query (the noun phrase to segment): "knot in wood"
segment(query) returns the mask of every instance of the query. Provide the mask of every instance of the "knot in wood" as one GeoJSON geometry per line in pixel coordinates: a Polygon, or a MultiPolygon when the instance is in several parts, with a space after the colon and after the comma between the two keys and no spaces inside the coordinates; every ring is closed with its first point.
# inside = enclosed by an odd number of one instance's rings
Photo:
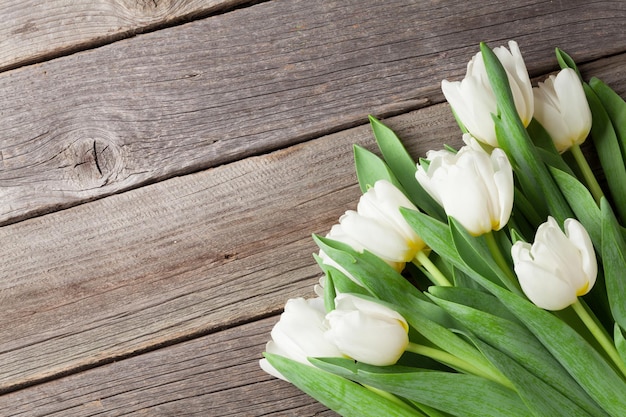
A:
{"type": "Polygon", "coordinates": [[[67,161],[65,165],[69,168],[67,178],[72,188],[79,190],[86,190],[103,187],[116,178],[121,169],[121,162],[120,149],[110,132],[95,128],[74,130],[68,134],[68,145],[65,149],[63,157],[67,161]]]}
{"type": "Polygon", "coordinates": [[[183,7],[185,2],[181,2],[180,0],[119,0],[114,5],[120,9],[116,12],[128,17],[131,20],[137,22],[147,21],[152,18],[157,17],[167,17],[171,12],[173,8],[183,7]]]}

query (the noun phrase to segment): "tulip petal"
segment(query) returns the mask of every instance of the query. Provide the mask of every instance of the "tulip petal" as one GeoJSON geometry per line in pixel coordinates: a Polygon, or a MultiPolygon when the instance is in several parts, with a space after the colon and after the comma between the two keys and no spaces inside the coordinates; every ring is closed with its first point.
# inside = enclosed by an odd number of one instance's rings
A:
{"type": "Polygon", "coordinates": [[[284,381],[289,381],[277,370],[267,361],[268,360],[264,358],[259,360],[259,365],[262,370],[271,375],[284,381]]]}
{"type": "Polygon", "coordinates": [[[330,339],[335,342],[342,353],[356,360],[373,365],[382,366],[395,364],[404,352],[408,343],[408,336],[401,326],[396,325],[372,318],[356,311],[341,316],[339,320],[328,319],[332,326],[329,332],[330,339]]]}
{"type": "Polygon", "coordinates": [[[587,287],[585,292],[578,295],[583,295],[590,291],[596,281],[598,269],[597,266],[597,261],[591,238],[584,228],[581,223],[573,219],[567,219],[564,224],[565,232],[572,245],[578,249],[581,257],[582,268],[585,274],[586,279],[586,283],[584,283],[587,287]]]}
{"type": "Polygon", "coordinates": [[[352,309],[365,312],[371,316],[376,317],[382,320],[398,321],[405,330],[408,331],[408,325],[403,317],[395,311],[378,303],[354,296],[346,295],[340,295],[336,297],[336,306],[340,309],[352,309]]]}
{"type": "Polygon", "coordinates": [[[398,234],[402,235],[409,246],[421,249],[425,246],[421,239],[408,224],[400,212],[400,207],[416,210],[417,209],[400,190],[387,181],[381,179],[360,198],[357,208],[357,211],[360,215],[374,219],[394,229],[398,234]]]}
{"type": "Polygon", "coordinates": [[[573,287],[566,282],[559,279],[552,271],[546,270],[537,264],[532,262],[520,262],[515,265],[515,271],[518,277],[521,288],[530,301],[539,307],[548,310],[560,310],[576,302],[577,298],[576,292],[573,287]]]}
{"type": "Polygon", "coordinates": [[[569,134],[569,128],[565,125],[565,120],[560,110],[560,106],[556,97],[550,90],[547,83],[539,83],[540,87],[534,89],[535,105],[535,111],[534,116],[550,135],[558,152],[563,153],[573,145],[569,134]]]}
{"type": "MultiPolygon", "coordinates": [[[[446,80],[442,81],[441,88],[446,99],[454,110],[458,118],[469,132],[480,141],[496,148],[498,144],[495,132],[495,124],[491,115],[498,113],[496,98],[488,78],[487,72],[482,53],[478,52],[468,63],[465,77],[461,81],[451,82],[446,80]]],[[[511,40],[508,51],[505,47],[497,47],[493,51],[503,66],[507,76],[517,112],[524,125],[528,126],[532,118],[534,108],[532,87],[527,70],[517,43],[511,40]]]]}
{"type": "Polygon", "coordinates": [[[511,254],[514,262],[514,268],[523,291],[532,302],[542,308],[549,310],[560,310],[576,302],[578,296],[583,295],[589,291],[594,284],[597,271],[597,265],[590,237],[582,225],[574,219],[567,219],[564,225],[566,233],[562,231],[554,218],[549,217],[547,221],[539,226],[533,245],[519,241],[514,244],[511,250],[511,254]]]}
{"type": "Polygon", "coordinates": [[[326,315],[329,327],[325,335],[327,339],[337,346],[342,353],[358,361],[374,365],[382,366],[395,364],[404,352],[408,344],[408,326],[405,319],[396,312],[380,304],[348,294],[339,294],[335,300],[335,309],[326,315]]]}
{"type": "Polygon", "coordinates": [[[573,143],[580,144],[585,140],[591,128],[592,119],[591,114],[582,85],[578,76],[574,70],[567,68],[560,71],[554,80],[554,89],[559,99],[565,124],[568,128],[569,133],[573,143]]]}
{"type": "Polygon", "coordinates": [[[542,83],[538,83],[538,87],[533,89],[535,101],[535,117],[548,132],[552,138],[558,151],[562,153],[575,144],[581,144],[587,137],[591,128],[591,112],[580,80],[575,71],[569,68],[565,68],[556,75],[552,75],[542,83]]]}
{"type": "Polygon", "coordinates": [[[527,70],[518,45],[515,41],[510,41],[508,44],[510,51],[503,47],[497,47],[493,50],[505,69],[507,73],[509,83],[513,96],[516,109],[524,125],[527,126],[531,121],[534,109],[532,87],[527,70]]]}
{"type": "Polygon", "coordinates": [[[324,323],[325,311],[322,298],[309,299],[297,298],[288,300],[285,306],[285,310],[281,315],[279,322],[275,325],[271,332],[272,341],[268,343],[267,351],[289,357],[302,363],[308,363],[307,357],[311,356],[322,357],[336,357],[341,355],[337,348],[324,338],[324,333],[327,329],[324,323]]]}
{"type": "Polygon", "coordinates": [[[383,259],[395,262],[408,262],[415,256],[415,252],[407,243],[403,236],[394,230],[388,227],[377,220],[361,216],[357,212],[349,211],[339,219],[343,229],[351,238],[358,242],[361,246],[383,259]]]}
{"type": "Polygon", "coordinates": [[[427,171],[420,165],[417,170],[416,177],[424,189],[440,202],[447,214],[457,220],[473,235],[478,236],[493,230],[499,230],[507,223],[512,209],[514,189],[512,168],[505,153],[496,148],[491,156],[469,135],[464,135],[465,146],[460,149],[458,153],[447,151],[429,152],[427,155],[430,163],[427,171]]]}
{"type": "Polygon", "coordinates": [[[491,157],[494,164],[495,171],[493,178],[497,191],[498,201],[498,206],[497,211],[493,215],[498,218],[498,224],[493,228],[498,231],[507,224],[512,210],[514,198],[514,181],[512,168],[507,156],[500,148],[493,150],[491,157]]]}
{"type": "MultiPolygon", "coordinates": [[[[332,225],[330,232],[325,236],[331,239],[348,245],[358,252],[362,252],[365,248],[358,242],[348,235],[343,229],[340,224],[332,225]]],[[[355,277],[350,274],[340,265],[326,254],[324,251],[320,250],[319,255],[325,265],[329,265],[338,269],[356,283],[359,284],[359,282],[355,277]]],[[[385,259],[383,260],[397,271],[401,272],[404,268],[405,262],[396,262],[385,259]]]]}
{"type": "Polygon", "coordinates": [[[476,171],[472,172],[467,169],[463,170],[457,167],[452,167],[446,180],[440,182],[442,200],[447,214],[456,219],[473,235],[478,236],[491,230],[491,221],[487,207],[490,205],[490,197],[485,188],[484,183],[478,181],[476,171]]]}

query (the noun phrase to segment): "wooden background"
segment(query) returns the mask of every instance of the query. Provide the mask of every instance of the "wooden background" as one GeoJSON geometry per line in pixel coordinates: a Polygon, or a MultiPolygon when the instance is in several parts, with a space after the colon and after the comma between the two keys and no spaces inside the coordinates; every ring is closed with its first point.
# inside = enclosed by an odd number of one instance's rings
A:
{"type": "Polygon", "coordinates": [[[186,416],[335,415],[298,390],[263,373],[257,365],[272,327],[288,297],[313,296],[312,287],[320,274],[310,254],[317,251],[310,234],[325,233],[344,211],[355,207],[359,194],[351,158],[352,143],[374,149],[366,115],[375,114],[396,130],[416,157],[445,143],[459,145],[460,136],[438,86],[443,78],[459,79],[481,40],[495,46],[517,39],[532,77],[542,77],[557,69],[553,47],[563,48],[580,64],[585,76],[597,75],[626,97],[626,1],[503,1],[275,0],[246,2],[242,0],[96,0],[0,1],[0,348],[0,416],[114,416],[127,415],[186,416]]]}

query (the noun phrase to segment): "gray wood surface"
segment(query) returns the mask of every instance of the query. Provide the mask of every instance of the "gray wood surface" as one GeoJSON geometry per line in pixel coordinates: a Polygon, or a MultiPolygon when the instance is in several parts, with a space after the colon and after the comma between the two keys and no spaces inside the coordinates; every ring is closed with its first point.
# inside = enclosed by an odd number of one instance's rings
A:
{"type": "Polygon", "coordinates": [[[102,413],[109,415],[162,415],[181,416],[196,415],[229,417],[235,415],[265,415],[269,414],[331,416],[335,415],[311,398],[302,393],[289,384],[258,371],[258,357],[264,346],[269,331],[276,320],[272,318],[241,326],[122,361],[109,364],[55,381],[41,384],[31,389],[19,391],[0,397],[0,410],[11,410],[12,416],[31,416],[35,415],[77,417],[102,413]],[[287,410],[283,409],[286,399],[293,405],[287,410]]]}
{"type": "Polygon", "coordinates": [[[151,33],[0,75],[2,125],[0,129],[0,224],[17,221],[157,181],[272,150],[363,123],[368,113],[384,116],[408,111],[443,100],[438,85],[443,77],[459,77],[480,40],[501,43],[514,37],[522,46],[534,75],[554,67],[553,49],[556,43],[582,62],[618,52],[626,42],[623,22],[626,18],[626,3],[500,2],[485,8],[463,1],[447,3],[352,1],[338,2],[291,0],[272,1],[151,33]],[[556,32],[569,36],[555,39],[556,32]]]}
{"type": "Polygon", "coordinates": [[[36,19],[38,35],[0,41],[0,65],[20,67],[0,74],[0,261],[0,416],[181,415],[335,415],[288,384],[268,377],[256,366],[271,328],[287,297],[310,296],[320,273],[310,254],[316,251],[310,233],[325,233],[344,211],[354,207],[359,195],[351,157],[353,143],[374,149],[366,114],[384,115],[415,157],[444,144],[459,145],[460,136],[438,87],[442,78],[459,78],[481,39],[495,46],[516,38],[534,77],[556,69],[553,48],[557,45],[573,55],[587,75],[598,75],[626,97],[626,2],[421,2],[273,0],[208,17],[213,2],[143,2],[99,2],[87,11],[83,3],[64,10],[62,1],[50,1],[45,12],[28,2],[0,5],[22,20],[36,19]],[[130,3],[135,9],[126,27],[94,9],[111,7],[116,20],[130,3]],[[63,17],[86,15],[95,25],[63,17]],[[89,49],[103,35],[108,45],[89,49]],[[149,12],[154,3],[163,14],[149,12]],[[152,33],[129,37],[142,29],[152,33]],[[180,25],[180,16],[193,21],[180,25]]]}
{"type": "Polygon", "coordinates": [[[246,1],[243,0],[81,0],[77,1],[55,0],[38,1],[32,0],[0,0],[0,13],[3,23],[0,27],[0,71],[50,59],[82,50],[89,49],[139,34],[230,9],[246,1]]]}
{"type": "MultiPolygon", "coordinates": [[[[5,310],[0,335],[0,391],[58,374],[157,346],[168,340],[217,329],[279,310],[288,297],[312,293],[312,286],[320,274],[310,254],[316,250],[310,233],[324,233],[343,211],[354,205],[359,193],[352,166],[352,144],[374,145],[368,126],[362,126],[265,155],[250,158],[185,177],[179,177],[66,210],[0,228],[0,241],[10,243],[4,246],[0,266],[6,277],[0,284],[0,292],[5,310]]],[[[427,111],[398,116],[399,133],[420,134],[413,144],[425,152],[427,146],[437,145],[443,132],[449,131],[453,145],[460,141],[446,105],[430,106],[427,111]]]]}

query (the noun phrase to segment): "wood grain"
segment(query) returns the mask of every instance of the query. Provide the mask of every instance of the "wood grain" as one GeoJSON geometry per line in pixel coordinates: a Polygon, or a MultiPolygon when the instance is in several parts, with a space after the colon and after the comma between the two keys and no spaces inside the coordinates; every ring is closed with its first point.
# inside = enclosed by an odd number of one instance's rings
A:
{"type": "Polygon", "coordinates": [[[390,117],[385,121],[403,137],[414,157],[445,143],[459,145],[460,135],[437,87],[441,78],[458,78],[481,40],[497,46],[512,38],[519,42],[532,74],[539,77],[556,68],[552,49],[557,45],[573,55],[587,75],[598,75],[626,97],[626,34],[623,29],[626,2],[517,2],[336,1],[274,0],[181,25],[185,21],[240,2],[231,1],[124,1],[19,3],[0,2],[0,10],[12,21],[0,29],[0,69],[67,54],[61,58],[0,73],[0,243],[0,415],[327,415],[335,415],[299,391],[262,373],[257,363],[272,324],[287,298],[310,295],[320,273],[309,254],[316,251],[310,233],[325,233],[345,210],[354,207],[359,194],[353,170],[351,150],[354,142],[373,150],[373,139],[365,122],[367,113],[390,117]],[[74,51],[111,43],[79,54],[74,51]]]}
{"type": "Polygon", "coordinates": [[[553,49],[556,43],[582,62],[626,51],[626,34],[622,27],[626,12],[625,2],[495,2],[481,6],[463,1],[441,3],[369,0],[366,4],[356,0],[337,2],[300,0],[271,1],[184,25],[154,32],[48,62],[0,74],[0,116],[0,224],[7,224],[154,182],[280,148],[362,123],[368,113],[389,116],[442,101],[439,79],[459,77],[480,40],[499,45],[511,38],[518,39],[533,75],[555,68],[553,49]]]}
{"type": "Polygon", "coordinates": [[[0,414],[4,416],[45,416],[82,417],[93,415],[117,416],[122,415],[179,416],[199,415],[215,417],[246,416],[272,416],[287,415],[332,417],[337,415],[291,385],[267,375],[257,365],[275,318],[270,318],[223,331],[125,360],[9,394],[0,397],[0,414]]]}
{"type": "MultiPolygon", "coordinates": [[[[179,177],[62,211],[0,228],[0,276],[0,299],[4,308],[0,325],[0,390],[10,390],[80,368],[118,359],[167,343],[249,320],[280,310],[288,297],[312,295],[312,287],[320,274],[310,254],[316,251],[310,233],[326,233],[342,212],[355,205],[359,195],[352,164],[352,143],[373,147],[373,140],[368,126],[362,126],[262,156],[250,158],[192,175],[179,177]]],[[[408,138],[412,151],[422,152],[445,141],[457,145],[460,137],[446,105],[438,105],[391,120],[391,125],[408,138]]]]}
{"type": "MultiPolygon", "coordinates": [[[[0,390],[8,391],[86,367],[91,367],[201,334],[253,319],[279,310],[288,297],[312,295],[311,287],[320,275],[309,254],[316,251],[309,234],[326,232],[342,213],[355,205],[359,193],[353,171],[351,150],[353,142],[371,148],[374,142],[368,126],[362,126],[261,156],[249,158],[192,175],[178,177],[62,211],[0,228],[0,276],[0,299],[4,308],[0,328],[0,390]]],[[[401,134],[415,157],[446,143],[457,147],[461,140],[446,103],[389,119],[387,123],[401,134]]],[[[618,91],[624,91],[626,80],[623,72],[614,72],[622,56],[606,59],[594,74],[611,81],[618,91]]]]}
{"type": "Polygon", "coordinates": [[[0,28],[0,71],[46,60],[81,50],[88,49],[161,27],[174,24],[236,6],[245,2],[241,0],[115,0],[78,1],[50,0],[45,2],[30,0],[21,1],[9,0],[1,0],[0,7],[3,24],[0,28]]]}

